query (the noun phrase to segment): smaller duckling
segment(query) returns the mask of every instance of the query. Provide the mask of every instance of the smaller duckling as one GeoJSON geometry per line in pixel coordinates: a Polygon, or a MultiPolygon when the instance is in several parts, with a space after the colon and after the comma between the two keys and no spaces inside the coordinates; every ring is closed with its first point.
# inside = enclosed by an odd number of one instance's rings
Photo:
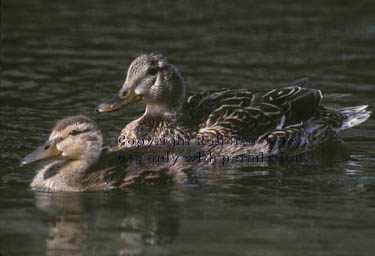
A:
{"type": "Polygon", "coordinates": [[[118,148],[102,148],[103,141],[101,133],[95,122],[87,117],[79,115],[68,117],[58,122],[49,137],[47,141],[33,152],[22,159],[20,163],[21,166],[43,160],[53,158],[57,159],[43,167],[34,178],[30,185],[32,189],[52,191],[72,191],[77,192],[82,191],[105,190],[118,187],[123,188],[134,185],[164,182],[170,180],[171,174],[167,165],[133,161],[129,163],[124,163],[119,160],[120,155],[126,153],[129,155],[134,154],[143,154],[148,153],[144,150],[140,149],[130,149],[122,150],[118,148]]]}

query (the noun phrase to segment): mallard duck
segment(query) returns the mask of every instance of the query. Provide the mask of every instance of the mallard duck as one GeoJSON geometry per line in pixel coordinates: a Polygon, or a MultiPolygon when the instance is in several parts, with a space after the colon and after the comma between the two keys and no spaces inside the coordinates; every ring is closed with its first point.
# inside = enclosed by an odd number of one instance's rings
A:
{"type": "MultiPolygon", "coordinates": [[[[304,149],[311,149],[320,144],[339,135],[341,131],[359,124],[363,122],[370,116],[370,112],[366,110],[367,106],[361,106],[336,110],[324,107],[321,103],[324,96],[320,90],[303,87],[309,79],[303,78],[297,80],[287,87],[265,91],[252,91],[245,89],[225,89],[205,91],[186,98],[186,85],[178,69],[167,61],[162,55],[149,54],[139,56],[131,64],[128,70],[126,80],[119,92],[113,98],[97,107],[97,112],[107,112],[117,110],[129,104],[138,102],[146,104],[146,111],[140,118],[127,124],[119,136],[119,145],[124,147],[124,141],[130,138],[148,138],[175,137],[213,138],[217,137],[234,138],[248,137],[265,140],[282,139],[300,136],[308,146],[304,149]]],[[[240,150],[238,147],[232,150],[240,150]]]]}
{"type": "Polygon", "coordinates": [[[149,151],[143,151],[139,148],[135,150],[130,149],[122,150],[116,147],[112,148],[102,148],[102,136],[100,131],[94,121],[84,116],[72,116],[64,119],[58,122],[49,137],[47,141],[33,152],[22,159],[20,164],[21,166],[38,161],[52,158],[57,159],[52,162],[44,166],[36,175],[31,183],[31,187],[38,190],[59,191],[80,191],[105,190],[118,187],[123,188],[132,185],[154,183],[167,181],[172,177],[169,166],[158,163],[154,163],[146,161],[136,161],[135,158],[148,153],[153,153],[149,151]],[[122,161],[127,156],[129,161],[122,161]]]}

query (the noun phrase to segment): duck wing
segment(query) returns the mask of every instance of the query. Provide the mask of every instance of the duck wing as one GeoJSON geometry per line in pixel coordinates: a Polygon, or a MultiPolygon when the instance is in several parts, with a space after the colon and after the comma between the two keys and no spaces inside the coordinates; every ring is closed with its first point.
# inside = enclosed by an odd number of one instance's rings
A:
{"type": "Polygon", "coordinates": [[[285,125],[291,124],[306,120],[313,115],[316,111],[322,100],[323,96],[320,90],[301,87],[306,84],[309,78],[302,78],[293,82],[291,86],[286,87],[278,89],[274,89],[263,93],[258,93],[254,101],[253,105],[262,104],[271,104],[280,107],[283,111],[286,117],[286,121],[285,125]]]}
{"type": "Polygon", "coordinates": [[[250,106],[254,97],[254,93],[248,90],[244,89],[222,89],[218,90],[211,90],[205,91],[195,95],[189,97],[184,106],[184,117],[186,117],[185,122],[186,125],[192,127],[198,127],[198,129],[206,126],[206,122],[209,120],[213,113],[218,113],[220,108],[224,106],[232,107],[232,109],[241,109],[250,106]]]}
{"type": "Polygon", "coordinates": [[[167,165],[158,163],[151,163],[146,160],[148,154],[152,154],[155,153],[145,148],[141,149],[134,148],[104,147],[98,160],[91,166],[87,172],[88,174],[85,182],[89,188],[91,186],[96,190],[99,188],[125,188],[131,186],[143,184],[152,184],[169,182],[172,176],[167,165]]]}
{"type": "Polygon", "coordinates": [[[289,153],[291,152],[295,154],[313,150],[322,144],[338,137],[344,130],[358,125],[364,122],[370,117],[371,113],[367,108],[367,105],[363,105],[359,106],[337,109],[333,109],[321,106],[319,106],[315,113],[302,124],[288,126],[280,130],[269,131],[258,138],[257,142],[267,141],[268,148],[266,153],[271,154],[276,154],[280,152],[289,153]]]}
{"type": "Polygon", "coordinates": [[[301,87],[309,80],[306,78],[296,80],[291,86],[264,92],[256,92],[245,89],[226,89],[206,91],[196,95],[189,97],[184,107],[185,114],[188,118],[185,124],[192,127],[198,127],[197,135],[204,136],[214,137],[218,135],[227,137],[250,136],[257,136],[271,130],[284,128],[284,126],[303,121],[312,116],[319,105],[322,98],[322,93],[318,90],[305,88],[301,87]]]}

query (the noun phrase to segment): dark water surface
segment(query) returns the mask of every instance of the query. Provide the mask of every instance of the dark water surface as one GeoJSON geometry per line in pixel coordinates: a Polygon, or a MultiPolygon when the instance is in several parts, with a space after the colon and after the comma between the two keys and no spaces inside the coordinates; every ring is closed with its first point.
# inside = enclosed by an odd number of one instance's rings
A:
{"type": "Polygon", "coordinates": [[[316,153],[314,159],[305,165],[280,165],[268,167],[210,170],[194,182],[134,190],[87,193],[43,193],[30,190],[29,184],[39,164],[21,168],[17,165],[21,158],[45,141],[56,121],[66,116],[81,113],[96,120],[104,135],[106,145],[115,145],[117,136],[124,125],[142,114],[145,106],[135,105],[114,113],[94,114],[95,106],[112,96],[122,85],[128,65],[136,56],[146,52],[164,53],[180,70],[193,92],[223,87],[261,89],[283,86],[304,75],[311,78],[309,85],[330,93],[340,93],[346,96],[326,100],[327,105],[341,107],[368,104],[374,109],[375,87],[375,4],[371,1],[227,1],[78,1],[6,0],[1,5],[1,38],[0,211],[0,254],[5,255],[372,255],[375,249],[375,122],[373,117],[364,124],[349,131],[342,137],[344,144],[336,143],[316,153]]]}

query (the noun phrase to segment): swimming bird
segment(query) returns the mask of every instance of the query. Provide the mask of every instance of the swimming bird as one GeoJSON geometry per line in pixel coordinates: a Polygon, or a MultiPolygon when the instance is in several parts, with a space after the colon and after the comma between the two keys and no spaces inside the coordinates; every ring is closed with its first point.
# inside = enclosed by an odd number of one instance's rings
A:
{"type": "Polygon", "coordinates": [[[102,135],[95,122],[87,117],[79,115],[68,117],[58,122],[45,143],[30,154],[25,157],[21,160],[21,166],[39,161],[39,160],[54,159],[51,163],[46,164],[36,175],[30,185],[34,189],[52,191],[72,191],[76,192],[81,191],[104,190],[115,188],[125,188],[132,185],[162,183],[168,181],[172,176],[170,166],[157,163],[153,163],[146,161],[136,161],[135,157],[144,156],[152,152],[139,148],[134,150],[130,149],[122,150],[116,147],[111,148],[107,147],[103,148],[102,135]],[[122,161],[123,156],[128,156],[128,160],[132,157],[134,161],[122,161]]]}
{"type": "MultiPolygon", "coordinates": [[[[124,141],[131,138],[191,137],[196,138],[215,138],[219,137],[230,138],[250,137],[259,140],[286,139],[299,136],[307,146],[304,150],[312,149],[330,139],[335,138],[344,130],[364,122],[371,115],[366,106],[360,106],[337,110],[325,107],[321,103],[324,96],[320,90],[304,87],[309,78],[301,78],[286,87],[264,91],[253,91],[246,89],[222,89],[205,91],[186,98],[186,85],[178,68],[169,63],[166,58],[158,54],[145,54],[136,58],[131,64],[128,70],[126,80],[120,90],[113,98],[97,107],[97,112],[107,112],[117,110],[133,103],[141,103],[146,104],[145,113],[139,118],[126,125],[119,137],[119,146],[125,146],[124,141]]],[[[237,146],[234,150],[241,150],[237,146]]],[[[269,147],[269,151],[274,149],[269,147]]]]}

